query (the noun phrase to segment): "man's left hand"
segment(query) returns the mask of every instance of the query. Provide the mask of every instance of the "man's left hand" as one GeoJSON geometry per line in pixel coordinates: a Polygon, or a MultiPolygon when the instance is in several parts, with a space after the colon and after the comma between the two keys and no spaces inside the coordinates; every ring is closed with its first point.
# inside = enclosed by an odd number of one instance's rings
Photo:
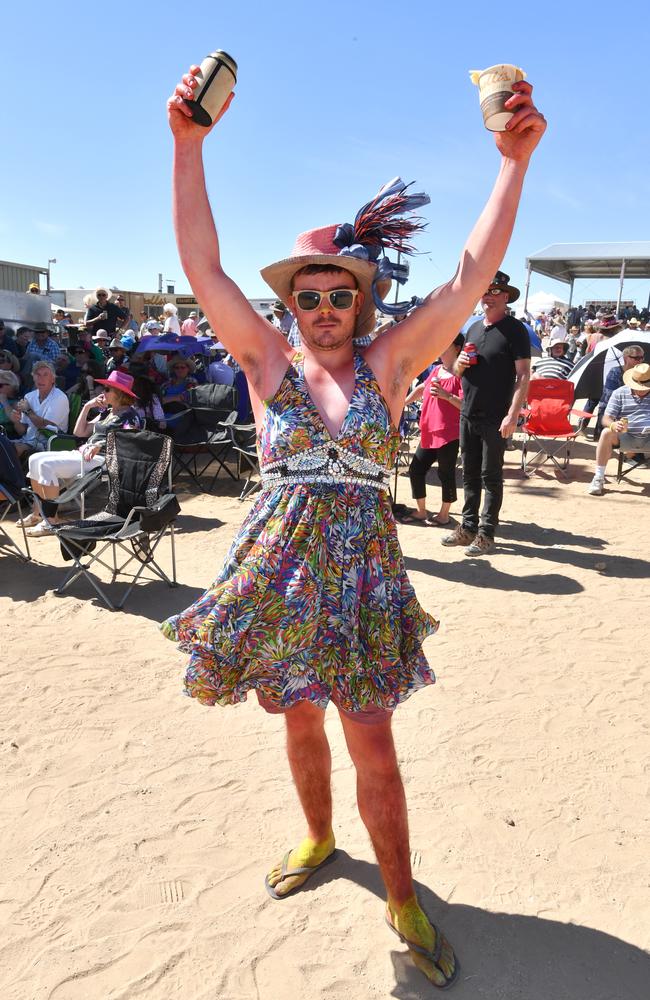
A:
{"type": "Polygon", "coordinates": [[[524,162],[529,159],[548,126],[544,117],[537,109],[532,100],[532,85],[525,81],[519,81],[513,84],[514,95],[505,102],[506,109],[514,112],[504,131],[494,133],[497,147],[505,158],[524,162]]]}
{"type": "Polygon", "coordinates": [[[500,427],[500,431],[502,438],[506,439],[512,436],[517,426],[517,417],[510,417],[508,414],[502,421],[500,427]]]}

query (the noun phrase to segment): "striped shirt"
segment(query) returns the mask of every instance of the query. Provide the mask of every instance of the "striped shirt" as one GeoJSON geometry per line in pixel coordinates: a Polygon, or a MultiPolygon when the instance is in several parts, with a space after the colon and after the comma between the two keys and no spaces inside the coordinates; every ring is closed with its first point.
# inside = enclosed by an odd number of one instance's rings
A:
{"type": "Polygon", "coordinates": [[[564,358],[545,357],[532,362],[533,371],[536,377],[564,379],[567,379],[573,368],[572,362],[564,358]]]}
{"type": "Polygon", "coordinates": [[[650,428],[650,393],[643,396],[636,396],[628,386],[623,385],[612,393],[604,414],[615,420],[624,417],[628,417],[628,432],[636,434],[642,434],[645,428],[650,428]]]}

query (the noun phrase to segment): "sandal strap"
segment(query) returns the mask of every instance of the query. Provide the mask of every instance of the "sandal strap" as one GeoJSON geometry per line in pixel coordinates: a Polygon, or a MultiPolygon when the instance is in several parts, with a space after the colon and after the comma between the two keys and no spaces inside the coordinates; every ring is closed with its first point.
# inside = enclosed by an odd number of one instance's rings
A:
{"type": "MultiPolygon", "coordinates": [[[[442,948],[442,936],[437,926],[427,916],[436,936],[436,946],[431,950],[426,948],[408,939],[395,927],[390,916],[390,912],[387,907],[385,918],[386,922],[389,927],[399,938],[402,943],[407,945],[408,948],[416,952],[431,961],[434,965],[438,966],[442,948]]],[[[445,975],[440,968],[441,975],[445,975]]]]}

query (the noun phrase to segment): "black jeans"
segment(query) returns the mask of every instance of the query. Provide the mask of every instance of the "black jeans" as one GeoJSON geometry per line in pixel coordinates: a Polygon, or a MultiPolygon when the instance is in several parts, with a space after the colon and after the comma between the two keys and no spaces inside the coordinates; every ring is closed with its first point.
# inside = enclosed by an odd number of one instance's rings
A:
{"type": "Polygon", "coordinates": [[[454,503],[457,498],[455,475],[455,466],[458,453],[459,441],[456,439],[438,448],[427,449],[419,445],[410,463],[409,474],[413,499],[420,499],[426,497],[426,488],[425,479],[426,475],[436,460],[438,465],[438,475],[442,489],[442,502],[454,503]]]}
{"type": "Polygon", "coordinates": [[[502,470],[506,443],[499,430],[500,421],[485,419],[470,419],[461,415],[460,428],[460,443],[463,461],[464,505],[462,515],[462,526],[474,533],[480,532],[493,540],[503,497],[503,477],[502,470]],[[482,487],[485,494],[479,523],[479,510],[482,487]]]}

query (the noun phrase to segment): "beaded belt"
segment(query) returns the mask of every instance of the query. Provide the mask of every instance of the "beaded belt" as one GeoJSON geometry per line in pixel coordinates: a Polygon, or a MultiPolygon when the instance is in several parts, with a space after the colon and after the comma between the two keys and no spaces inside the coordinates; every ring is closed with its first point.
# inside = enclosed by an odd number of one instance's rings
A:
{"type": "Polygon", "coordinates": [[[260,467],[262,490],[281,485],[306,484],[319,483],[331,485],[348,484],[362,485],[389,492],[389,471],[373,461],[338,445],[331,444],[307,449],[296,453],[284,460],[269,463],[260,467]]]}

